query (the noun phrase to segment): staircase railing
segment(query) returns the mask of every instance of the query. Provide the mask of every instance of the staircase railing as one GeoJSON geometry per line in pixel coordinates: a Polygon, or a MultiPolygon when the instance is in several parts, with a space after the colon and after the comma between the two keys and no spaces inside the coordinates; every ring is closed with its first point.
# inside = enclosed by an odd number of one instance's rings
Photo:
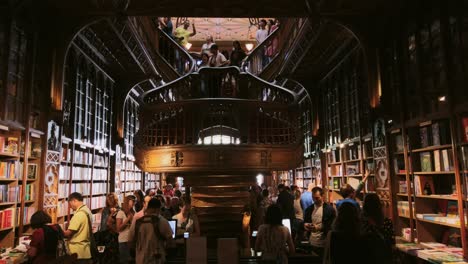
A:
{"type": "Polygon", "coordinates": [[[296,37],[300,33],[301,29],[308,19],[304,18],[292,18],[294,19],[289,19],[277,29],[270,34],[265,41],[256,46],[244,60],[242,65],[242,69],[255,75],[260,76],[266,69],[270,67],[277,61],[280,66],[282,59],[289,50],[289,48],[296,37]]]}
{"type": "Polygon", "coordinates": [[[242,73],[238,67],[233,66],[229,67],[223,67],[213,68],[203,67],[197,72],[146,92],[140,97],[145,104],[152,104],[172,102],[187,100],[209,98],[231,98],[252,100],[264,102],[274,102],[286,104],[293,104],[297,102],[297,94],[289,90],[265,81],[249,73],[242,73]]]}
{"type": "MultiPolygon", "coordinates": [[[[171,69],[161,69],[164,71],[170,70],[177,75],[177,77],[183,76],[189,74],[194,71],[196,65],[195,61],[185,48],[181,47],[173,38],[169,36],[158,27],[156,20],[148,17],[134,17],[132,20],[136,30],[141,37],[146,46],[150,48],[153,57],[160,67],[164,67],[161,62],[162,60],[166,66],[169,65],[171,69]]],[[[171,78],[172,80],[177,78],[171,78]]]]}

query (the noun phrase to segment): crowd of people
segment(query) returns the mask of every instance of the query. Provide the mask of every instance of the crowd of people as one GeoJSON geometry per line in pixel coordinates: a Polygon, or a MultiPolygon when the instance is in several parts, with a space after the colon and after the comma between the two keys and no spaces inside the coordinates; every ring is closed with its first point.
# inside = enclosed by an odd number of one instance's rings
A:
{"type": "MultiPolygon", "coordinates": [[[[208,35],[205,42],[200,49],[200,59],[198,67],[213,67],[234,66],[241,67],[242,62],[247,55],[246,51],[242,47],[239,41],[233,41],[231,51],[224,50],[220,51],[218,46],[211,35],[208,35]]],[[[195,25],[188,20],[183,21],[179,27],[178,25],[174,31],[173,24],[170,17],[162,17],[158,19],[158,23],[161,30],[171,37],[182,47],[187,49],[190,37],[194,37],[197,33],[195,25]],[[188,30],[192,24],[192,31],[188,30]]],[[[270,19],[268,22],[264,19],[260,20],[256,34],[256,41],[258,46],[269,37],[268,36],[276,30],[279,26],[279,20],[270,19]]],[[[276,54],[278,47],[278,38],[272,38],[261,51],[261,58],[263,66],[269,63],[276,54]]]]}
{"type": "Polygon", "coordinates": [[[393,227],[390,219],[385,218],[380,200],[377,194],[373,193],[366,194],[362,206],[355,199],[363,185],[362,183],[356,190],[349,185],[342,186],[341,192],[347,196],[335,204],[325,202],[324,192],[322,188],[309,183],[308,190],[302,193],[297,186],[286,186],[280,183],[276,188],[263,185],[252,187],[250,211],[252,215],[251,230],[258,230],[255,245],[256,251],[260,251],[264,260],[273,263],[287,263],[287,254],[293,254],[296,250],[311,251],[323,259],[323,263],[349,263],[349,258],[356,252],[363,251],[367,252],[365,256],[360,257],[360,263],[392,263],[392,247],[394,243],[393,227]],[[291,233],[282,224],[283,219],[289,219],[291,224],[291,233]]]}
{"type": "Polygon", "coordinates": [[[172,248],[176,251],[184,248],[184,234],[197,237],[200,233],[200,229],[197,216],[191,208],[190,199],[181,191],[177,183],[173,187],[170,183],[162,189],[150,189],[145,192],[141,190],[135,191],[133,195],[126,195],[121,205],[116,194],[110,192],[106,197],[106,206],[102,211],[100,224],[97,232],[92,234],[92,213],[83,201],[83,196],[79,193],[73,193],[68,197],[69,205],[74,213],[68,225],[64,230],[58,224],[51,224],[51,217],[44,211],[39,211],[31,216],[31,225],[35,229],[28,250],[28,254],[32,264],[52,263],[60,255],[57,249],[60,241],[67,237],[69,254],[64,254],[63,258],[73,256],[77,260],[73,263],[92,263],[97,258],[101,259],[100,263],[164,263],[166,254],[166,248],[172,248]],[[168,220],[177,220],[177,235],[172,232],[168,220]],[[94,249],[103,248],[98,256],[93,255],[94,249]]]}
{"type": "MultiPolygon", "coordinates": [[[[360,257],[360,263],[392,263],[393,228],[390,220],[384,217],[381,201],[375,193],[366,194],[362,205],[356,201],[357,194],[362,190],[362,183],[355,189],[349,185],[344,185],[341,190],[344,198],[335,204],[326,202],[324,190],[320,187],[309,184],[308,189],[303,192],[296,186],[287,186],[283,184],[268,187],[264,184],[252,186],[247,209],[250,213],[250,230],[258,231],[253,248],[261,254],[264,263],[288,263],[288,255],[294,254],[297,250],[313,252],[323,259],[323,263],[348,263],[349,257],[355,252],[365,250],[366,254],[360,257]],[[289,219],[291,231],[283,225],[283,219],[289,219]]],[[[116,194],[110,192],[106,197],[106,206],[102,211],[101,220],[98,232],[92,233],[92,213],[83,201],[83,196],[79,193],[72,193],[68,198],[69,206],[75,213],[64,230],[58,225],[51,224],[51,217],[44,211],[39,211],[31,216],[31,225],[35,230],[32,236],[28,253],[33,263],[49,263],[57,258],[60,241],[67,237],[69,254],[77,258],[77,263],[90,263],[98,256],[102,263],[164,263],[168,251],[176,255],[183,255],[185,244],[184,235],[200,236],[200,228],[196,212],[192,210],[190,198],[180,190],[178,184],[169,184],[162,189],[150,189],[145,192],[139,190],[125,197],[121,205],[116,194]],[[177,231],[174,235],[168,221],[173,219],[177,220],[177,231]],[[93,253],[95,248],[102,248],[101,253],[96,257],[93,253]]],[[[368,174],[363,178],[363,183],[367,178],[368,174]]]]}

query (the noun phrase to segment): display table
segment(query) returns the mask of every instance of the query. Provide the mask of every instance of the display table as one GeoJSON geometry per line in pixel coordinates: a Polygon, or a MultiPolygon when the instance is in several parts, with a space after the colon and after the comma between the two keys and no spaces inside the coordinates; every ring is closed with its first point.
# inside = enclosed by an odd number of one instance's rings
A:
{"type": "Polygon", "coordinates": [[[422,262],[437,264],[468,264],[463,258],[462,249],[460,248],[447,247],[447,246],[437,243],[426,243],[430,245],[415,243],[397,243],[396,247],[399,251],[414,257],[418,263],[424,263],[422,262]]]}
{"type": "Polygon", "coordinates": [[[18,250],[9,248],[5,252],[0,255],[0,264],[16,264],[23,263],[27,262],[27,254],[18,250]]]}

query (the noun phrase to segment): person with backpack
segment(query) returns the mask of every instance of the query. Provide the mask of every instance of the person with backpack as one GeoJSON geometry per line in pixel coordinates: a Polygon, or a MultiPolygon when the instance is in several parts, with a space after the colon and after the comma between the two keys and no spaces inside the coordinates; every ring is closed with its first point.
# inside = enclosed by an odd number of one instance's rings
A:
{"type": "Polygon", "coordinates": [[[92,263],[93,257],[96,253],[95,249],[94,240],[92,236],[91,211],[83,202],[83,195],[77,192],[69,194],[68,200],[70,208],[74,210],[74,214],[69,223],[68,229],[64,231],[64,236],[69,239],[69,249],[71,254],[76,253],[78,257],[77,263],[82,264],[87,264],[92,263]]]}
{"type": "Polygon", "coordinates": [[[30,263],[35,264],[45,264],[50,263],[58,257],[66,254],[65,244],[63,238],[63,232],[59,225],[55,224],[51,224],[52,221],[50,216],[45,212],[41,210],[36,212],[32,215],[30,220],[31,226],[34,230],[27,253],[30,259],[30,263]]]}
{"type": "Polygon", "coordinates": [[[134,226],[132,225],[130,229],[128,242],[130,247],[135,249],[135,264],[160,264],[165,263],[166,255],[166,246],[172,243],[172,237],[173,233],[168,222],[164,217],[160,216],[161,203],[159,199],[152,198],[148,203],[146,210],[145,215],[137,220],[134,226]]]}

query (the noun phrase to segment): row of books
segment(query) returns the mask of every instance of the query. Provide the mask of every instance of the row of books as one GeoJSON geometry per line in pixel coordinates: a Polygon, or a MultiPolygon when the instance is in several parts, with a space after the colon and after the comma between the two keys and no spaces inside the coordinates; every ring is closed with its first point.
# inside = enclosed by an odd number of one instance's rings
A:
{"type": "MultiPolygon", "coordinates": [[[[89,183],[71,183],[71,192],[78,192],[82,194],[83,195],[90,195],[91,184],[89,183]]],[[[93,183],[92,187],[93,195],[98,195],[107,193],[107,183],[93,183]]],[[[69,184],[59,184],[58,193],[58,195],[60,199],[68,197],[69,193],[68,191],[69,189],[69,184]]]]}
{"type": "Polygon", "coordinates": [[[0,213],[0,229],[10,228],[14,226],[15,221],[14,220],[16,209],[14,208],[8,208],[4,210],[1,210],[0,213]]]}
{"type": "MultiPolygon", "coordinates": [[[[24,217],[23,220],[23,225],[30,223],[31,217],[37,210],[35,206],[26,206],[28,207],[24,207],[23,212],[24,217]]],[[[16,225],[19,226],[20,224],[20,214],[21,210],[18,208],[16,211],[16,225]]]]}
{"type": "Polygon", "coordinates": [[[83,151],[77,150],[75,150],[74,153],[74,162],[77,163],[82,164],[86,164],[90,165],[93,164],[93,156],[91,153],[83,151]]]}
{"type": "Polygon", "coordinates": [[[347,160],[352,160],[361,159],[361,145],[359,144],[355,144],[351,146],[348,146],[347,151],[347,160]]]}
{"type": "Polygon", "coordinates": [[[422,148],[430,146],[435,146],[449,144],[450,142],[450,137],[449,126],[448,122],[444,121],[436,122],[430,125],[419,128],[420,143],[422,148]]]}
{"type": "MultiPolygon", "coordinates": [[[[416,218],[419,219],[431,221],[435,222],[448,224],[455,225],[460,225],[460,217],[456,216],[449,216],[439,213],[441,214],[416,214],[416,218]]],[[[465,223],[466,221],[466,215],[465,217],[465,223]]]]}
{"type": "Polygon", "coordinates": [[[122,182],[122,189],[126,191],[130,191],[137,190],[141,189],[141,183],[140,181],[132,182],[124,182],[126,181],[122,182]]]}
{"type": "MultiPolygon", "coordinates": [[[[28,156],[29,157],[36,158],[40,158],[41,156],[42,150],[40,142],[32,141],[31,141],[29,145],[28,156]]],[[[25,149],[24,151],[25,145],[25,141],[22,141],[21,144],[20,154],[23,155],[25,154],[25,149]]]]}
{"type": "MultiPolygon", "coordinates": [[[[77,166],[73,167],[73,180],[87,180],[104,181],[108,179],[108,170],[104,169],[100,169],[94,168],[94,169],[87,167],[75,167],[77,166]]],[[[71,170],[69,165],[62,165],[59,169],[59,179],[62,180],[70,180],[70,174],[71,170]]]]}
{"type": "MultiPolygon", "coordinates": [[[[90,197],[85,197],[83,201],[86,205],[91,205],[90,209],[96,209],[103,208],[107,205],[105,205],[106,200],[106,196],[96,196],[98,197],[94,197],[88,198],[90,197]]],[[[66,200],[62,200],[57,203],[57,216],[59,217],[66,216],[68,213],[69,205],[67,201],[66,200]]],[[[99,216],[95,216],[95,220],[93,220],[93,222],[98,220],[100,223],[100,214],[99,216]]],[[[73,213],[72,210],[71,213],[73,213]]]]}
{"type": "MultiPolygon", "coordinates": [[[[407,201],[398,201],[397,203],[397,207],[398,215],[401,216],[406,217],[410,217],[409,202],[407,201]]],[[[412,202],[412,207],[413,215],[414,217],[415,207],[414,202],[412,202]]]]}
{"type": "Polygon", "coordinates": [[[20,186],[11,186],[4,184],[6,185],[0,185],[0,203],[8,203],[17,202],[18,198],[18,193],[20,189],[20,186]]]}
{"type": "Polygon", "coordinates": [[[125,171],[123,175],[122,175],[124,180],[129,181],[139,180],[138,181],[142,180],[142,173],[140,172],[125,171]]]}
{"type": "Polygon", "coordinates": [[[14,155],[18,154],[19,139],[16,137],[6,137],[0,136],[0,152],[8,154],[12,154],[14,155]]]}
{"type": "Polygon", "coordinates": [[[17,165],[16,167],[17,162],[13,161],[1,161],[0,164],[0,179],[14,179],[18,178],[17,175],[17,169],[16,171],[17,165]]]}
{"type": "Polygon", "coordinates": [[[125,160],[123,168],[124,166],[125,170],[130,170],[139,171],[137,172],[141,171],[135,164],[133,161],[126,161],[125,160]]]}
{"type": "Polygon", "coordinates": [[[106,167],[109,165],[109,157],[107,156],[100,156],[102,155],[95,154],[94,157],[94,164],[95,166],[106,167]]]}
{"type": "Polygon", "coordinates": [[[425,172],[438,171],[453,171],[453,160],[452,151],[449,149],[444,149],[442,150],[436,150],[432,152],[424,152],[420,153],[420,157],[421,171],[425,172]]]}

